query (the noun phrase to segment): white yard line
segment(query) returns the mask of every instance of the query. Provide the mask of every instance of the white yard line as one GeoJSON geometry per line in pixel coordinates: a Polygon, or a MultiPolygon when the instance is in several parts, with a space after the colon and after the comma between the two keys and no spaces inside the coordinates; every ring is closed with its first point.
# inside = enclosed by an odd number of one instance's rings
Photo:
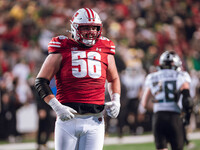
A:
{"type": "MultiPolygon", "coordinates": [[[[153,142],[153,135],[139,135],[135,136],[125,136],[121,138],[117,137],[105,137],[104,145],[119,144],[127,144],[138,143],[142,143],[153,142]]],[[[0,145],[0,150],[30,150],[37,149],[37,144],[35,143],[16,143],[12,144],[4,144],[0,145]]],[[[200,139],[200,132],[194,132],[196,133],[192,133],[188,134],[188,138],[191,140],[200,139]]],[[[48,143],[48,147],[50,148],[54,148],[54,143],[53,141],[49,141],[48,143]]]]}

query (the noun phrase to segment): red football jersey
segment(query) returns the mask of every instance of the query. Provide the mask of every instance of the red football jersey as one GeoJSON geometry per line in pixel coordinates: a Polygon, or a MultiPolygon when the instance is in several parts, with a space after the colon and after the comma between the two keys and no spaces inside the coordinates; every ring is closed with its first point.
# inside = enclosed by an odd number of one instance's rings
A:
{"type": "Polygon", "coordinates": [[[50,41],[48,45],[48,49],[49,53],[60,53],[62,56],[62,60],[61,64],[60,69],[55,76],[57,89],[57,93],[56,98],[62,103],[87,103],[92,104],[103,105],[105,96],[105,89],[106,73],[108,65],[107,56],[111,54],[111,55],[115,55],[115,47],[114,43],[105,37],[101,37],[93,47],[84,47],[79,44],[72,39],[70,39],[64,36],[59,36],[54,38],[50,41]]]}

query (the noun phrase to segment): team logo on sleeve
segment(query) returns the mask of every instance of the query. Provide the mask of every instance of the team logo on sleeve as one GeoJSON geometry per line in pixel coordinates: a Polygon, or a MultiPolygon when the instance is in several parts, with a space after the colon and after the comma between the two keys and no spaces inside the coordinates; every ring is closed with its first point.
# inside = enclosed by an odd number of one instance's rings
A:
{"type": "Polygon", "coordinates": [[[96,48],[96,51],[101,51],[101,48],[96,48]]]}

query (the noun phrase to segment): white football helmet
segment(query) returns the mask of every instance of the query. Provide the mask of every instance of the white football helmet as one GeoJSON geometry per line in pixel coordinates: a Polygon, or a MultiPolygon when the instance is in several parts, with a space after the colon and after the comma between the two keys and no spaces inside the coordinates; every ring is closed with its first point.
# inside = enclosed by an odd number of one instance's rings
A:
{"type": "Polygon", "coordinates": [[[163,69],[172,69],[177,70],[181,69],[182,63],[180,57],[173,51],[165,51],[160,57],[159,62],[160,68],[163,69]]]}
{"type": "Polygon", "coordinates": [[[74,39],[76,41],[85,45],[86,46],[90,47],[94,45],[101,35],[102,31],[102,22],[98,14],[93,10],[89,8],[80,8],[73,16],[71,21],[70,19],[71,25],[71,30],[72,36],[74,39]],[[97,31],[90,31],[92,30],[85,31],[81,31],[80,28],[82,26],[93,26],[97,27],[97,31]]]}

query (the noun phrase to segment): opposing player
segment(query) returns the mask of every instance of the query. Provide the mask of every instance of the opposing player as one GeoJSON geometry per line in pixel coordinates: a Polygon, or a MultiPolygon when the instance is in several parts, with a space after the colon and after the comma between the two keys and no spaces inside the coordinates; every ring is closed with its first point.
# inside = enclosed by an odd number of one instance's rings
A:
{"type": "Polygon", "coordinates": [[[184,71],[181,71],[182,63],[178,55],[173,51],[166,51],[160,56],[159,63],[161,68],[157,72],[151,73],[146,77],[145,88],[142,99],[142,104],[146,109],[148,106],[148,101],[153,98],[153,109],[154,113],[153,120],[153,130],[155,141],[156,148],[159,150],[167,150],[167,143],[170,143],[172,150],[183,150],[184,144],[183,126],[183,122],[180,116],[182,111],[185,113],[185,123],[189,125],[190,116],[192,108],[192,101],[190,97],[189,90],[190,83],[191,79],[188,73],[184,71]]]}
{"type": "Polygon", "coordinates": [[[118,116],[120,109],[120,82],[114,59],[115,50],[115,46],[113,42],[106,38],[101,36],[102,30],[102,23],[97,13],[93,10],[89,8],[82,8],[75,13],[71,21],[71,28],[72,38],[70,38],[63,36],[54,37],[49,43],[48,48],[49,53],[39,72],[35,81],[35,85],[41,98],[45,100],[45,102],[51,106],[58,116],[57,119],[55,129],[55,150],[103,150],[104,134],[104,121],[103,116],[104,108],[110,117],[115,118],[118,116]],[[49,87],[49,82],[55,74],[55,78],[57,87],[57,94],[55,98],[49,87]],[[111,101],[104,104],[104,100],[105,84],[106,80],[108,81],[111,101]]]}

